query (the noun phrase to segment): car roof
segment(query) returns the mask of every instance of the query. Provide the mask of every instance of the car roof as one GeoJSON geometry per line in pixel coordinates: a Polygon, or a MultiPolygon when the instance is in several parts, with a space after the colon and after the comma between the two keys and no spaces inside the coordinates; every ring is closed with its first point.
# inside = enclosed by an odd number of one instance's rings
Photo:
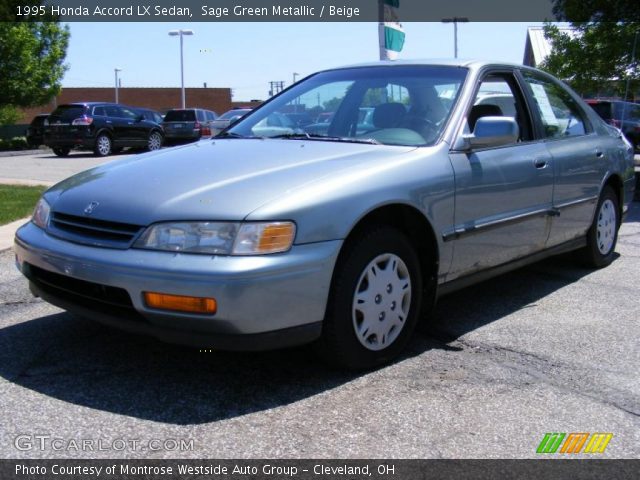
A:
{"type": "Polygon", "coordinates": [[[496,62],[477,59],[404,59],[402,60],[369,62],[349,65],[326,69],[325,71],[339,70],[343,69],[352,68],[381,67],[386,67],[390,68],[402,66],[444,66],[465,68],[477,70],[487,66],[498,67],[504,67],[525,69],[536,70],[520,64],[509,62],[496,62]]]}
{"type": "Polygon", "coordinates": [[[125,106],[125,105],[117,103],[111,102],[70,102],[72,103],[62,104],[58,106],[103,106],[110,105],[125,106]]]}

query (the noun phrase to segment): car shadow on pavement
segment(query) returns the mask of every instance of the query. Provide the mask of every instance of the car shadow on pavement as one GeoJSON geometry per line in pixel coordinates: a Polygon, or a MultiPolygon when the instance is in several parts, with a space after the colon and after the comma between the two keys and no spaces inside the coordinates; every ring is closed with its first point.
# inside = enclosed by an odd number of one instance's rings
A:
{"type": "MultiPolygon", "coordinates": [[[[0,375],[11,382],[44,395],[77,405],[153,421],[179,425],[200,424],[235,417],[292,403],[340,386],[364,374],[329,369],[315,359],[308,347],[261,353],[210,352],[164,344],[149,338],[131,335],[60,312],[0,329],[0,375]]],[[[578,268],[569,256],[555,258],[502,276],[443,298],[435,311],[435,324],[432,335],[418,334],[402,358],[406,359],[435,349],[460,350],[447,344],[462,335],[528,306],[546,295],[576,281],[590,271],[578,268]]]]}

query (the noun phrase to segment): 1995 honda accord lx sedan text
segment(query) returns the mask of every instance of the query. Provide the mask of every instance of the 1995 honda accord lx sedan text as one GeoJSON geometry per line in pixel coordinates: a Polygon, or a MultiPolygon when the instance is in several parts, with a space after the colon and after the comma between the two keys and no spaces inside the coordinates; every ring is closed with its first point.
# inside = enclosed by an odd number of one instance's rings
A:
{"type": "Polygon", "coordinates": [[[20,228],[16,236],[17,263],[36,295],[67,310],[134,332],[148,333],[166,341],[222,349],[266,349],[313,342],[332,362],[352,368],[368,368],[393,359],[407,343],[419,319],[437,297],[458,288],[552,254],[579,248],[586,263],[599,268],[612,262],[619,226],[633,195],[633,151],[629,143],[563,84],[543,72],[521,66],[478,62],[415,62],[407,61],[338,68],[314,74],[281,93],[212,140],[109,163],[71,177],[48,190],[36,206],[32,221],[20,228]],[[305,111],[313,118],[333,111],[329,127],[321,134],[278,121],[289,113],[305,111]],[[368,121],[362,121],[360,111],[372,111],[368,121]]]}

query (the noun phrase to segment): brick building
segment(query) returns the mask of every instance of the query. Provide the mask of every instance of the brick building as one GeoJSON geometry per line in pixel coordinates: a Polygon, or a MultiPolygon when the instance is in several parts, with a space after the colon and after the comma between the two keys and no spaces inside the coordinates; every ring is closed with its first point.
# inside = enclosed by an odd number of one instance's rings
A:
{"type": "MultiPolygon", "coordinates": [[[[179,108],[181,104],[181,88],[137,88],[125,87],[119,89],[119,102],[126,105],[149,108],[160,111],[164,111],[171,108],[179,108]]],[[[29,123],[34,116],[41,113],[49,113],[54,110],[57,105],[76,102],[100,101],[111,102],[115,101],[115,93],[114,88],[83,88],[63,88],[60,94],[50,104],[22,110],[22,118],[17,122],[22,124],[29,123]]],[[[221,115],[232,107],[231,88],[185,88],[186,107],[197,107],[212,110],[221,115]]]]}

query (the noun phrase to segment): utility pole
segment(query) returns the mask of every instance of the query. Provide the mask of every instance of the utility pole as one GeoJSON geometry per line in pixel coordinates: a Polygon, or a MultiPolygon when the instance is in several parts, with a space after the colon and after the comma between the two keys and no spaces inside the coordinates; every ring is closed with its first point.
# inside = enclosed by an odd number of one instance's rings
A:
{"type": "Polygon", "coordinates": [[[119,83],[118,73],[122,71],[122,70],[123,69],[115,67],[117,68],[114,68],[115,78],[115,103],[119,103],[119,91],[120,81],[119,83]]]}
{"type": "Polygon", "coordinates": [[[457,28],[457,24],[461,22],[464,23],[469,22],[469,19],[466,17],[454,17],[450,18],[443,18],[442,23],[454,23],[454,58],[458,58],[458,41],[457,28]]]}
{"type": "Polygon", "coordinates": [[[270,85],[269,96],[273,96],[279,93],[280,92],[284,89],[284,81],[270,81],[269,83],[270,85]]]}

